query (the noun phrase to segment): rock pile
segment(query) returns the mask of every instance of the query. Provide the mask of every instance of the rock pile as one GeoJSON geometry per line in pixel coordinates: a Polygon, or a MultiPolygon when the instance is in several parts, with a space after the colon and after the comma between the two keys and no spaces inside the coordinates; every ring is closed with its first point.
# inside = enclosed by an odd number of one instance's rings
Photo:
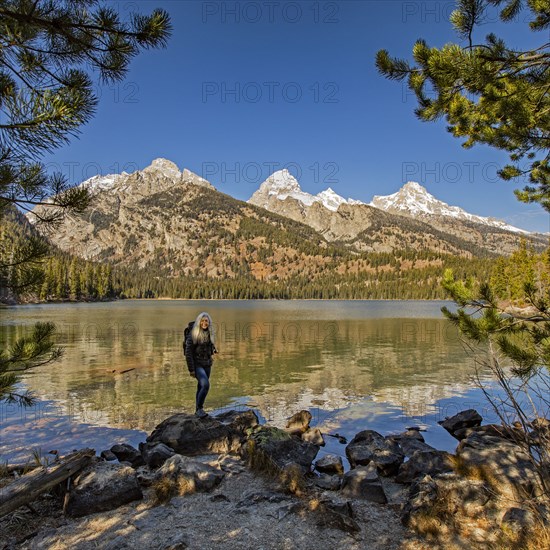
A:
{"type": "MultiPolygon", "coordinates": [[[[246,508],[261,501],[271,504],[284,501],[284,506],[277,508],[276,515],[283,517],[292,513],[314,513],[318,525],[340,529],[353,536],[364,528],[356,512],[365,502],[401,511],[403,524],[421,535],[445,544],[452,540],[467,547],[473,544],[497,543],[503,526],[525,535],[534,525],[534,513],[544,516],[548,511],[544,506],[547,496],[541,478],[528,453],[517,440],[518,432],[495,425],[481,426],[482,419],[475,410],[464,411],[440,423],[459,441],[455,454],[439,451],[426,443],[419,429],[411,428],[401,434],[385,436],[368,429],[359,432],[347,445],[342,437],[342,455],[326,454],[315,460],[324,441],[323,434],[316,428],[310,427],[311,413],[302,410],[289,419],[285,429],[260,424],[253,410],[233,411],[202,419],[186,414],[177,414],[163,421],[137,449],[129,445],[114,445],[76,478],[65,498],[64,511],[67,517],[78,517],[115,508],[144,497],[142,489],[152,487],[158,503],[196,493],[216,491],[212,498],[230,501],[228,496],[215,488],[227,486],[226,480],[247,470],[265,472],[280,481],[281,492],[248,494],[235,507],[246,508]],[[209,462],[204,460],[205,455],[219,457],[209,462]],[[288,500],[291,493],[299,500],[288,500]]],[[[530,434],[529,440],[536,443],[539,434],[530,434]]],[[[539,431],[548,428],[544,422],[539,431]]]]}

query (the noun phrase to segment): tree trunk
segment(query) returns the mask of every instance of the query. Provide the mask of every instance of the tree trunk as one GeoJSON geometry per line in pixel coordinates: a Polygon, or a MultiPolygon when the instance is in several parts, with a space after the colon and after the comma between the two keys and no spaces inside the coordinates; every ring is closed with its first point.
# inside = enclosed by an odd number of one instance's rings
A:
{"type": "Polygon", "coordinates": [[[63,458],[60,463],[45,469],[40,468],[29,473],[0,490],[0,518],[22,506],[33,501],[42,493],[59,484],[79,471],[90,463],[95,454],[95,449],[84,449],[63,458]]]}

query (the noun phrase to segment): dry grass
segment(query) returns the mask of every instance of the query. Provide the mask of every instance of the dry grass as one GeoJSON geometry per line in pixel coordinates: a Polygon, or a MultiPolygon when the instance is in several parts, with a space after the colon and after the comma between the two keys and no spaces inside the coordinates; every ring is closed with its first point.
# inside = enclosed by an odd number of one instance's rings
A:
{"type": "MultiPolygon", "coordinates": [[[[291,464],[284,468],[282,468],[275,463],[272,458],[261,450],[253,439],[249,439],[247,445],[247,458],[249,467],[254,470],[280,482],[283,491],[298,496],[304,496],[306,492],[306,483],[301,469],[296,464],[291,464]]],[[[284,438],[290,437],[285,434],[284,438]]]]}
{"type": "Polygon", "coordinates": [[[464,460],[461,456],[451,455],[450,459],[454,470],[457,474],[464,478],[477,481],[481,481],[487,484],[488,488],[491,489],[494,494],[500,494],[500,488],[499,490],[500,483],[493,473],[490,468],[478,465],[473,465],[464,460]]]}
{"type": "Polygon", "coordinates": [[[175,496],[183,496],[189,494],[195,493],[196,490],[194,481],[182,476],[180,476],[175,480],[165,476],[154,481],[152,485],[153,495],[153,503],[155,506],[167,503],[175,496]]]}
{"type": "Polygon", "coordinates": [[[513,548],[515,550],[548,550],[550,547],[550,526],[545,525],[538,520],[528,531],[522,530],[514,530],[509,526],[503,525],[499,533],[497,541],[494,545],[491,545],[490,550],[501,550],[513,548]]]}
{"type": "Polygon", "coordinates": [[[154,505],[164,504],[170,501],[177,493],[177,485],[175,481],[166,477],[162,477],[162,478],[155,480],[152,485],[153,495],[153,501],[154,505]]]}
{"type": "Polygon", "coordinates": [[[282,487],[284,491],[299,497],[305,496],[306,492],[306,485],[303,473],[299,467],[293,464],[283,469],[280,474],[279,477],[282,487]]]}
{"type": "Polygon", "coordinates": [[[450,530],[449,525],[441,518],[431,513],[416,513],[409,523],[408,526],[418,534],[429,540],[438,540],[443,536],[447,535],[450,530]]]}

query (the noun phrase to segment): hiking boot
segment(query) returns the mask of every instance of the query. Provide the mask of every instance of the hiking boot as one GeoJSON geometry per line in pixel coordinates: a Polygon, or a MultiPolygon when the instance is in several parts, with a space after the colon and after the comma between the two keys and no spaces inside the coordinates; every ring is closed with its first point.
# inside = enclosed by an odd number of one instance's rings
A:
{"type": "Polygon", "coordinates": [[[208,416],[208,414],[202,408],[197,410],[195,414],[198,418],[204,418],[208,416]]]}

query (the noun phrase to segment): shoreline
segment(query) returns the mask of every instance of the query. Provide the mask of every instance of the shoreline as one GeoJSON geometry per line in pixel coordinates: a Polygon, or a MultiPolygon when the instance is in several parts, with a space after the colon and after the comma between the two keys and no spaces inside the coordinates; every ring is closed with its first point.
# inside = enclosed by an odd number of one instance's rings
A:
{"type": "MultiPolygon", "coordinates": [[[[464,410],[441,424],[458,442],[454,455],[427,445],[417,429],[409,429],[398,435],[385,435],[366,429],[344,443],[351,468],[344,473],[342,461],[336,455],[317,455],[329,433],[310,427],[311,413],[305,409],[289,418],[284,429],[260,423],[253,410],[247,409],[199,419],[194,415],[180,413],[164,419],[137,449],[127,444],[117,444],[93,457],[89,448],[78,452],[91,455],[87,466],[46,498],[29,495],[33,514],[4,499],[8,515],[0,519],[3,548],[35,549],[39,548],[78,549],[134,547],[184,549],[221,548],[235,550],[254,548],[278,548],[306,550],[319,548],[319,536],[331,547],[382,550],[443,550],[454,548],[485,549],[488,543],[511,542],[501,547],[514,547],[519,531],[507,530],[518,521],[534,542],[539,534],[529,517],[531,507],[527,500],[508,500],[525,483],[538,483],[531,466],[520,465],[524,452],[507,430],[493,424],[482,425],[482,419],[474,409],[464,410]],[[470,467],[488,468],[494,478],[480,478],[470,467]],[[10,514],[28,518],[22,526],[10,520],[10,514]],[[505,465],[501,459],[503,450],[510,459],[505,465]],[[517,520],[518,510],[525,512],[522,520],[517,520]]],[[[60,469],[74,454],[58,459],[38,473],[60,469]]],[[[8,495],[19,481],[7,481],[5,476],[0,485],[8,495]]]]}
{"type": "Polygon", "coordinates": [[[240,299],[208,298],[170,298],[160,297],[158,298],[127,298],[111,300],[85,301],[70,300],[66,301],[43,301],[14,303],[12,304],[0,302],[0,308],[6,308],[23,306],[52,305],[108,304],[113,303],[140,302],[154,302],[158,301],[167,302],[234,302],[238,303],[249,302],[368,302],[386,302],[390,303],[403,302],[410,302],[433,303],[440,302],[454,304],[452,300],[442,298],[440,299],[416,299],[399,298],[393,299],[371,298],[342,299],[338,298],[327,298],[323,299],[309,298],[247,298],[240,299]]]}

